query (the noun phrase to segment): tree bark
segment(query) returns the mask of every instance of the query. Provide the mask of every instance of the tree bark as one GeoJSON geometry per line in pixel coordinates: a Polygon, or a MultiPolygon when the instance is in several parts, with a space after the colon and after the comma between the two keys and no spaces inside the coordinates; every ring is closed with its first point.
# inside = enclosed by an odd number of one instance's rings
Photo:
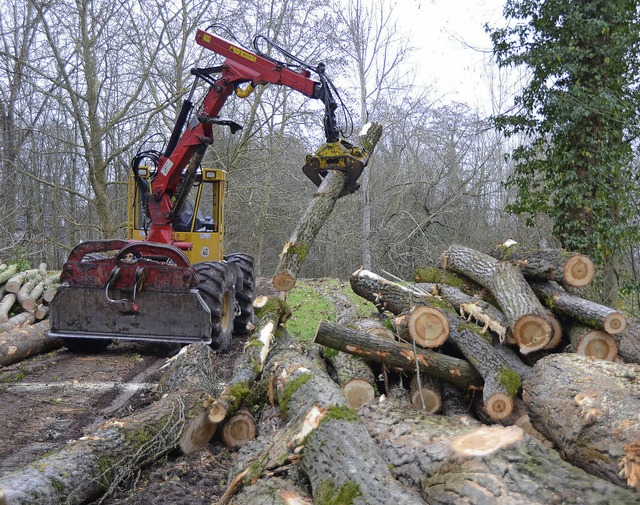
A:
{"type": "Polygon", "coordinates": [[[583,254],[554,249],[527,250],[515,242],[510,245],[506,243],[497,246],[491,251],[491,255],[499,260],[515,262],[520,268],[526,278],[533,279],[554,281],[577,288],[589,285],[593,280],[595,273],[595,267],[591,259],[583,254]]]}
{"type": "Polygon", "coordinates": [[[626,317],[619,311],[569,293],[556,283],[552,282],[531,282],[531,287],[542,302],[554,312],[560,315],[567,316],[593,328],[602,330],[612,335],[624,332],[627,324],[626,317]]]}
{"type": "Polygon", "coordinates": [[[115,487],[135,474],[136,469],[163,456],[178,446],[189,449],[208,443],[213,426],[208,422],[204,406],[218,387],[211,361],[215,358],[210,348],[203,344],[193,344],[186,347],[172,359],[170,368],[163,376],[158,387],[159,400],[139,412],[125,418],[109,420],[94,432],[20,469],[0,477],[0,503],[13,504],[55,503],[78,504],[94,500],[107,490],[115,487]],[[185,434],[191,435],[189,439],[185,439],[185,434]]]}
{"type": "Polygon", "coordinates": [[[640,364],[640,320],[634,320],[623,334],[618,335],[619,341],[619,346],[618,350],[619,354],[625,362],[630,363],[640,364]]]}
{"type": "Polygon", "coordinates": [[[517,267],[511,263],[498,260],[481,252],[461,246],[451,245],[441,257],[441,266],[463,274],[489,289],[494,296],[509,322],[510,327],[517,342],[521,353],[526,354],[542,348],[553,338],[553,327],[544,308],[517,267]]]}
{"type": "Polygon", "coordinates": [[[28,281],[35,276],[41,275],[39,269],[30,269],[18,273],[9,279],[6,283],[5,287],[8,292],[17,294],[24,283],[28,281]]]}
{"type": "MultiPolygon", "coordinates": [[[[337,200],[342,194],[347,182],[347,173],[340,171],[330,171],[324,179],[313,197],[311,202],[290,238],[285,244],[280,256],[280,260],[272,280],[274,287],[280,291],[287,292],[293,289],[303,263],[315,239],[321,228],[328,219],[334,208],[337,200]]],[[[371,154],[382,133],[382,126],[375,123],[368,131],[366,135],[360,139],[360,144],[371,154]]]]}
{"type": "Polygon", "coordinates": [[[371,400],[375,397],[375,376],[369,365],[363,359],[344,352],[338,352],[327,349],[322,354],[324,359],[332,366],[335,371],[338,385],[341,387],[347,403],[350,407],[357,410],[364,404],[371,400]]]}
{"type": "Polygon", "coordinates": [[[47,338],[46,333],[49,329],[49,323],[46,321],[29,326],[25,326],[5,333],[0,333],[0,366],[5,366],[25,359],[34,355],[49,352],[63,346],[61,339],[47,338]]]}
{"type": "Polygon", "coordinates": [[[18,266],[15,264],[9,266],[1,272],[0,273],[0,285],[4,284],[12,277],[18,272],[18,266]]]}
{"type": "Polygon", "coordinates": [[[620,364],[565,353],[548,356],[537,362],[532,371],[524,380],[523,395],[533,426],[549,439],[556,444],[566,460],[592,473],[621,486],[630,485],[640,492],[640,420],[640,366],[620,364]]]}
{"type": "Polygon", "coordinates": [[[393,341],[373,335],[346,328],[327,321],[322,321],[317,330],[314,341],[319,344],[376,362],[386,364],[410,372],[416,372],[416,363],[420,371],[431,376],[445,380],[465,389],[480,389],[483,383],[480,375],[467,361],[455,358],[426,349],[414,349],[411,345],[393,341]]]}
{"type": "Polygon", "coordinates": [[[17,314],[10,318],[5,322],[0,325],[0,333],[7,331],[10,331],[23,325],[29,325],[35,323],[35,315],[30,312],[22,312],[17,314]]]}
{"type": "Polygon", "coordinates": [[[431,504],[527,504],[636,503],[638,497],[634,492],[620,488],[567,463],[558,454],[527,435],[517,426],[485,426],[470,420],[458,421],[449,417],[426,415],[390,401],[370,403],[360,410],[360,416],[380,448],[395,477],[404,484],[421,491],[423,499],[431,504]]]}
{"type": "Polygon", "coordinates": [[[9,319],[8,314],[11,309],[16,301],[16,294],[12,293],[6,293],[0,301],[0,323],[6,323],[9,319]]]}

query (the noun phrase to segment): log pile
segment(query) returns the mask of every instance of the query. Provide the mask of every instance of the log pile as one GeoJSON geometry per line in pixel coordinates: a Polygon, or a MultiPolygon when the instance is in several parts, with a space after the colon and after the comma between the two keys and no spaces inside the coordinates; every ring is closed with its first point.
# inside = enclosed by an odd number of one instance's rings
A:
{"type": "Polygon", "coordinates": [[[56,290],[60,282],[60,272],[48,272],[44,263],[35,268],[20,269],[19,263],[8,264],[3,262],[0,266],[0,332],[10,330],[24,324],[31,324],[48,318],[48,305],[55,295],[56,290]]]}

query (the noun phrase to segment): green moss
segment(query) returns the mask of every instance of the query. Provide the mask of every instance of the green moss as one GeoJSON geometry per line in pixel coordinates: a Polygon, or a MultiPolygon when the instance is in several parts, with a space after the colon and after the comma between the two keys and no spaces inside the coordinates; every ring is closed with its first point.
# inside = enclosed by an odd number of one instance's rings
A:
{"type": "Polygon", "coordinates": [[[107,489],[110,483],[113,478],[114,466],[113,460],[106,456],[104,456],[98,460],[98,481],[101,487],[107,489]]]}
{"type": "Polygon", "coordinates": [[[289,382],[285,388],[283,393],[279,399],[279,404],[280,408],[284,414],[286,414],[288,405],[293,395],[298,389],[312,378],[314,374],[308,373],[304,373],[289,382]]]}
{"type": "Polygon", "coordinates": [[[336,484],[332,481],[327,480],[320,482],[316,488],[314,494],[314,503],[317,505],[351,505],[357,497],[362,496],[359,486],[355,482],[348,480],[343,483],[340,487],[336,489],[336,484]]]}
{"type": "Polygon", "coordinates": [[[54,477],[50,477],[49,480],[52,486],[57,493],[62,493],[65,491],[65,487],[63,482],[58,479],[54,477]]]}
{"type": "Polygon", "coordinates": [[[249,387],[246,383],[241,382],[234,385],[229,389],[228,393],[231,398],[231,409],[235,412],[240,406],[245,398],[246,398],[250,395],[251,391],[249,387]]]}
{"type": "Polygon", "coordinates": [[[278,298],[270,297],[267,301],[264,306],[255,309],[256,318],[260,318],[264,314],[281,312],[283,314],[291,314],[291,310],[289,306],[285,301],[278,298]]]}
{"type": "Polygon", "coordinates": [[[323,352],[322,350],[323,356],[327,359],[331,359],[335,357],[339,354],[339,350],[328,347],[323,347],[323,352]]]}
{"type": "Polygon", "coordinates": [[[473,332],[481,338],[486,342],[491,345],[492,343],[492,339],[491,335],[487,332],[483,332],[481,328],[477,325],[473,323],[464,323],[459,326],[459,329],[461,332],[465,330],[473,332]]]}
{"type": "Polygon", "coordinates": [[[308,247],[306,244],[294,243],[289,246],[287,250],[287,254],[292,255],[296,255],[301,263],[304,261],[308,252],[308,247]]]}
{"type": "Polygon", "coordinates": [[[341,420],[353,422],[359,422],[362,420],[354,409],[345,405],[346,406],[335,406],[329,409],[326,415],[321,419],[320,424],[333,420],[341,420]]]}
{"type": "Polygon", "coordinates": [[[516,395],[521,386],[521,381],[519,376],[513,369],[509,368],[502,368],[498,375],[498,382],[506,388],[507,392],[513,399],[516,395]]]}
{"type": "Polygon", "coordinates": [[[382,323],[383,327],[393,332],[395,332],[395,329],[391,320],[387,318],[385,319],[384,319],[382,323]]]}
{"type": "Polygon", "coordinates": [[[287,321],[286,326],[290,334],[300,341],[312,341],[320,321],[325,320],[335,322],[337,318],[337,311],[332,301],[327,297],[318,293],[304,282],[298,282],[293,290],[288,293],[287,298],[292,310],[292,317],[287,321]]]}

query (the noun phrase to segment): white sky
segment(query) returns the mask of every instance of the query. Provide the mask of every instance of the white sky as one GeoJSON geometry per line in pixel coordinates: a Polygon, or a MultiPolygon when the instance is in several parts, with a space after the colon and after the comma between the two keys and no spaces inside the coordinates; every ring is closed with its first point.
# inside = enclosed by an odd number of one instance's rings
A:
{"type": "Polygon", "coordinates": [[[458,101],[467,103],[475,108],[486,109],[490,90],[487,74],[490,57],[491,44],[489,36],[484,29],[484,25],[488,23],[493,26],[503,24],[502,12],[505,0],[396,0],[396,8],[394,12],[397,16],[399,28],[410,35],[409,42],[416,49],[412,58],[416,77],[416,84],[436,84],[437,92],[444,102],[458,101]]]}

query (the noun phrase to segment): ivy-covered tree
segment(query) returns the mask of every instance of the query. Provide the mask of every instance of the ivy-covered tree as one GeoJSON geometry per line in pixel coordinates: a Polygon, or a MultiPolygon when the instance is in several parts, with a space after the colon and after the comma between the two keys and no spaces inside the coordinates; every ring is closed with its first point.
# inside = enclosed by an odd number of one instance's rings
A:
{"type": "Polygon", "coordinates": [[[507,26],[503,28],[487,28],[492,38],[494,54],[500,66],[524,66],[530,73],[530,80],[516,99],[512,110],[494,118],[495,126],[507,136],[520,135],[526,140],[512,153],[515,169],[506,184],[515,189],[515,199],[507,210],[527,217],[528,224],[533,225],[536,216],[545,215],[552,217],[555,236],[566,249],[580,251],[591,255],[603,269],[603,293],[610,303],[615,301],[622,251],[630,238],[636,238],[637,228],[633,214],[638,181],[632,167],[633,151],[632,143],[637,134],[640,32],[639,6],[636,0],[507,0],[504,9],[507,26]]]}

